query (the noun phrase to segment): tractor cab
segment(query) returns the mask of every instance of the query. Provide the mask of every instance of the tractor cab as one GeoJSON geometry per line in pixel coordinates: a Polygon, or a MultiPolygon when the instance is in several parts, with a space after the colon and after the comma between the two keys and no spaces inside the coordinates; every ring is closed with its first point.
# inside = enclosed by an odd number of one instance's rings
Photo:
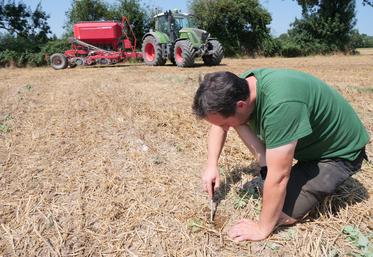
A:
{"type": "Polygon", "coordinates": [[[172,12],[170,11],[166,11],[155,16],[155,30],[164,33],[168,36],[171,41],[174,41],[180,37],[180,30],[186,28],[196,28],[196,27],[193,16],[189,14],[181,13],[177,11],[172,12]]]}
{"type": "Polygon", "coordinates": [[[170,11],[166,11],[155,16],[155,27],[156,31],[159,31],[167,34],[168,35],[172,34],[170,33],[175,33],[175,36],[178,37],[179,31],[184,28],[194,28],[196,27],[193,15],[177,12],[179,11],[174,11],[173,13],[170,11]]]}

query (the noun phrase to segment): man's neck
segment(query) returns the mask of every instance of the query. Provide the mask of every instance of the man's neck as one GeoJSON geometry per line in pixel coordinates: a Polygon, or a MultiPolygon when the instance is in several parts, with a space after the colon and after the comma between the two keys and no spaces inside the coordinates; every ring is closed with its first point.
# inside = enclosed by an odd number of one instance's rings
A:
{"type": "Polygon", "coordinates": [[[250,94],[249,99],[249,105],[255,105],[256,97],[256,88],[257,78],[256,80],[255,76],[250,76],[246,78],[246,80],[248,84],[250,94]]]}

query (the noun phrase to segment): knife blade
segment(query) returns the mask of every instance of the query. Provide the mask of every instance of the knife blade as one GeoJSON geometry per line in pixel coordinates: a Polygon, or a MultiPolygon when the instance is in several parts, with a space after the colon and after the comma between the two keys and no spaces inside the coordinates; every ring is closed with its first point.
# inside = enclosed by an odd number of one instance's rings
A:
{"type": "Polygon", "coordinates": [[[215,183],[213,181],[212,186],[212,197],[210,201],[210,212],[211,210],[210,217],[210,222],[214,222],[214,219],[217,208],[217,202],[215,196],[216,196],[214,191],[215,187],[215,183]]]}
{"type": "Polygon", "coordinates": [[[210,208],[211,212],[210,215],[210,222],[214,222],[214,219],[217,208],[217,202],[212,198],[210,202],[210,208]]]}

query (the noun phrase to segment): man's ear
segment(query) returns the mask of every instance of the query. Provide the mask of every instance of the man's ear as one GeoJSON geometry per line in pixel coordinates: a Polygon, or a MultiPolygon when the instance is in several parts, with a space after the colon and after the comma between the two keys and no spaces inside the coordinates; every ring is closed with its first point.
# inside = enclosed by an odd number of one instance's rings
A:
{"type": "Polygon", "coordinates": [[[236,109],[241,109],[245,107],[246,107],[247,103],[244,101],[241,100],[237,102],[236,105],[236,109]]]}

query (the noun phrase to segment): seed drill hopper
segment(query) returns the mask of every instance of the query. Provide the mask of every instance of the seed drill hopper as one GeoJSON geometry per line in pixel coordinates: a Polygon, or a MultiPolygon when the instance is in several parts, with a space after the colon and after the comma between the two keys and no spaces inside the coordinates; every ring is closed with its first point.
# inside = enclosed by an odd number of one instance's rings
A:
{"type": "Polygon", "coordinates": [[[69,38],[68,40],[71,45],[71,49],[67,50],[64,54],[58,53],[53,54],[50,58],[51,66],[57,70],[69,67],[73,68],[80,65],[93,65],[98,64],[105,65],[128,61],[130,59],[142,59],[142,52],[136,52],[137,39],[127,18],[123,16],[121,23],[113,21],[85,22],[78,23],[74,25],[74,37],[69,38]]]}

